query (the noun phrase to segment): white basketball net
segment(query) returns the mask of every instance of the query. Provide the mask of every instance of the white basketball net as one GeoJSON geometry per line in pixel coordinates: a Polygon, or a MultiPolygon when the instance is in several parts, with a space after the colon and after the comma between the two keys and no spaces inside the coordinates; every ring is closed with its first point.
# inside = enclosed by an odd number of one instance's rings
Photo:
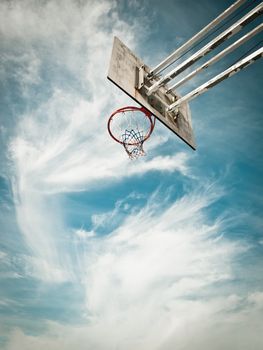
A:
{"type": "Polygon", "coordinates": [[[126,129],[123,135],[122,134],[122,139],[124,148],[128,155],[131,160],[136,159],[141,156],[145,156],[145,150],[144,152],[143,147],[144,137],[140,131],[135,131],[134,129],[128,130],[126,129]]]}

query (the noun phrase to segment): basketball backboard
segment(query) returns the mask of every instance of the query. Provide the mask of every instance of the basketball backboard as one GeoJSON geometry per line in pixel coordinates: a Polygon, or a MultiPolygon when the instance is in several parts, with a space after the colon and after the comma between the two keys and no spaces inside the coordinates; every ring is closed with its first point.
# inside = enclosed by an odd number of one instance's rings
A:
{"type": "Polygon", "coordinates": [[[108,79],[121,89],[139,104],[145,108],[161,122],[178,136],[193,149],[196,149],[192,127],[190,110],[188,104],[186,103],[181,104],[176,111],[168,112],[167,109],[170,105],[181,97],[175,92],[167,93],[168,88],[164,85],[159,87],[158,90],[149,96],[147,94],[148,89],[159,80],[155,77],[151,79],[147,78],[147,76],[151,69],[142,62],[135,54],[116,37],[115,36],[114,40],[112,53],[108,75],[108,79]]]}

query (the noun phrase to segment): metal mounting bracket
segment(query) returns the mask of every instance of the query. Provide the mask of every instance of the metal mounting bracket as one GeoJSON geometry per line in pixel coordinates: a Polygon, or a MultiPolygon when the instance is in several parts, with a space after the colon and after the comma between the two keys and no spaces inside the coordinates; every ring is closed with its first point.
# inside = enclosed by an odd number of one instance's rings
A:
{"type": "Polygon", "coordinates": [[[144,86],[144,78],[145,74],[144,65],[142,65],[142,66],[136,69],[136,72],[135,87],[138,91],[139,90],[144,86]]]}

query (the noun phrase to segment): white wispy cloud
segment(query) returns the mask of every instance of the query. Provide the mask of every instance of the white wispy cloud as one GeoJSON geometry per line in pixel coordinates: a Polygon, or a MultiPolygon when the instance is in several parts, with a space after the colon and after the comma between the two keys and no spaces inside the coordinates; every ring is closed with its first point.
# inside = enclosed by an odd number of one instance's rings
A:
{"type": "MultiPolygon", "coordinates": [[[[49,323],[49,333],[40,337],[27,335],[18,329],[13,332],[10,344],[6,349],[13,350],[18,348],[31,350],[35,349],[66,350],[76,347],[81,350],[89,348],[99,350],[127,349],[150,350],[160,349],[171,350],[175,348],[192,350],[213,349],[218,350],[222,349],[230,350],[234,349],[247,350],[253,345],[253,349],[261,350],[263,344],[261,335],[262,329],[261,315],[262,311],[262,305],[257,305],[252,308],[249,301],[250,295],[246,298],[241,298],[234,294],[226,298],[216,298],[205,301],[184,301],[174,302],[173,306],[176,316],[171,317],[169,308],[163,311],[165,318],[156,320],[158,326],[154,329],[155,333],[148,334],[152,329],[142,327],[146,306],[141,310],[136,321],[129,324],[132,333],[137,327],[139,335],[136,342],[133,337],[127,337],[125,345],[120,343],[122,327],[114,330],[109,322],[105,322],[105,332],[101,333],[100,327],[77,327],[63,326],[53,322],[49,323]]],[[[159,307],[156,302],[155,307],[159,307]]]]}
{"type": "Polygon", "coordinates": [[[69,326],[48,322],[48,332],[38,336],[28,336],[18,329],[14,331],[6,348],[12,350],[19,344],[20,349],[48,348],[65,350],[74,347],[81,349],[91,348],[95,350],[114,349],[136,349],[140,350],[167,349],[174,349],[175,343],[178,349],[222,349],[245,349],[250,344],[254,344],[257,350],[262,346],[262,340],[256,330],[262,329],[260,322],[262,307],[262,295],[260,291],[243,296],[226,291],[224,296],[217,294],[217,287],[236,277],[231,266],[236,256],[247,249],[246,245],[228,240],[221,235],[225,228],[224,219],[209,224],[207,218],[207,208],[222,195],[222,191],[212,186],[208,191],[199,190],[188,194],[170,205],[160,192],[153,194],[146,206],[136,212],[132,212],[121,225],[108,236],[98,239],[93,236],[92,245],[81,236],[82,247],[87,249],[87,254],[80,255],[82,284],[86,293],[86,324],[81,326],[69,326]],[[246,327],[250,323],[258,327],[246,327]],[[238,333],[242,330],[242,336],[238,333]]]}
{"type": "Polygon", "coordinates": [[[154,195],[145,207],[137,213],[132,213],[103,243],[99,242],[99,256],[91,270],[93,283],[88,289],[87,297],[89,309],[93,309],[95,314],[99,314],[112,305],[103,305],[112,291],[112,297],[117,303],[122,295],[129,296],[131,304],[139,293],[151,294],[151,290],[160,289],[160,293],[164,286],[175,297],[183,297],[205,286],[218,281],[231,278],[231,270],[227,263],[242,247],[218,238],[221,228],[220,222],[208,225],[202,211],[214,200],[215,193],[213,191],[202,196],[198,193],[184,197],[168,207],[164,199],[158,195],[154,195]],[[103,280],[104,288],[96,287],[96,283],[100,284],[103,280]],[[224,260],[218,258],[222,255],[226,256],[224,260]],[[103,300],[102,305],[99,299],[103,300]]]}
{"type": "MultiPolygon", "coordinates": [[[[1,4],[2,14],[1,31],[10,55],[5,57],[4,65],[10,68],[29,107],[23,115],[18,116],[15,129],[9,142],[10,176],[13,180],[13,192],[16,203],[17,220],[31,255],[26,260],[26,269],[30,275],[49,281],[62,281],[71,278],[70,266],[71,261],[66,258],[66,242],[64,249],[58,249],[58,242],[65,228],[58,201],[53,196],[58,193],[85,190],[123,179],[128,176],[140,175],[150,171],[178,171],[185,175],[188,174],[188,164],[189,156],[183,153],[164,157],[160,155],[154,158],[146,158],[136,163],[129,161],[124,151],[110,139],[106,129],[107,116],[114,105],[119,106],[127,98],[105,80],[114,33],[123,36],[128,45],[135,46],[134,27],[126,23],[119,18],[115,7],[117,3],[110,1],[92,2],[80,4],[68,0],[62,8],[56,1],[39,4],[27,1],[22,4],[18,3],[1,4]],[[47,97],[31,103],[32,84],[48,92],[47,97]],[[71,81],[65,81],[66,89],[61,82],[65,72],[74,76],[82,89],[67,89],[71,81]],[[18,42],[18,46],[11,46],[14,41],[18,42]],[[58,68],[53,71],[52,65],[58,68]],[[88,90],[84,94],[82,88],[88,90]]],[[[149,147],[153,149],[167,139],[161,137],[149,147]]]]}
{"type": "MultiPolygon", "coordinates": [[[[244,326],[248,322],[258,319],[261,306],[261,292],[251,294],[245,299],[233,294],[218,298],[213,284],[229,281],[235,276],[230,266],[236,255],[249,248],[243,244],[232,242],[224,238],[225,220],[220,219],[209,222],[206,210],[223,193],[215,187],[201,188],[171,203],[161,193],[155,193],[141,210],[126,212],[126,217],[107,237],[99,237],[96,231],[98,227],[105,226],[118,214],[118,203],[112,211],[92,216],[92,228],[89,232],[83,228],[73,230],[66,227],[58,194],[64,192],[88,190],[133,176],[140,176],[151,171],[179,172],[185,176],[191,176],[190,157],[184,153],[160,155],[157,148],[168,139],[166,131],[161,131],[157,138],[147,145],[155,157],[149,156],[135,163],[127,160],[127,155],[109,138],[106,128],[107,116],[111,110],[125,103],[127,98],[105,80],[113,35],[120,35],[131,48],[136,46],[136,23],[129,24],[119,18],[115,1],[62,2],[56,1],[39,2],[27,1],[0,3],[0,29],[5,45],[11,53],[4,58],[4,66],[19,67],[13,74],[25,99],[36,85],[48,96],[32,104],[27,100],[24,115],[17,116],[17,123],[9,143],[10,176],[14,195],[17,222],[29,250],[21,259],[24,275],[48,283],[74,281],[80,284],[86,296],[85,305],[86,322],[84,326],[67,326],[47,321],[48,331],[35,337],[17,329],[10,335],[6,349],[88,349],[174,349],[174,343],[178,349],[233,348],[238,328],[243,330],[239,349],[253,336],[259,345],[261,340],[244,326]],[[69,253],[68,246],[79,241],[83,250],[69,253]],[[63,78],[65,72],[76,78],[79,89],[70,86],[72,80],[63,78]],[[219,343],[220,334],[229,334],[219,343]]],[[[5,71],[1,69],[1,76],[5,77],[5,71]]]]}

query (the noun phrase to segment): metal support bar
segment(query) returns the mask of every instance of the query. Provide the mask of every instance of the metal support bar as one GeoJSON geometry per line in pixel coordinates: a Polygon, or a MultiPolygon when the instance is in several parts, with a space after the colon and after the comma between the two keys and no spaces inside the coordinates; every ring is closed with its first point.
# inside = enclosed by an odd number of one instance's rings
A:
{"type": "Polygon", "coordinates": [[[238,0],[223,12],[211,22],[200,31],[191,38],[185,43],[176,50],[169,56],[154,68],[150,71],[149,76],[153,76],[155,75],[170,64],[191,46],[200,39],[204,37],[207,33],[231,14],[243,4],[247,0],[238,0]]]}
{"type": "Polygon", "coordinates": [[[263,47],[262,47],[251,54],[230,67],[229,68],[195,89],[183,97],[179,99],[174,103],[170,105],[167,111],[170,112],[174,110],[181,104],[189,101],[205,92],[209,89],[226,79],[230,77],[244,68],[253,63],[257,60],[261,58],[263,55],[263,47]]]}
{"type": "Polygon", "coordinates": [[[193,71],[189,74],[184,77],[173,85],[167,91],[168,94],[191,79],[196,75],[206,69],[213,64],[218,61],[226,55],[233,51],[244,43],[263,30],[263,23],[261,23],[261,24],[232,44],[212,58],[193,71]]]}
{"type": "Polygon", "coordinates": [[[207,44],[196,53],[183,62],[170,72],[150,87],[148,93],[149,95],[156,91],[160,86],[167,83],[190,66],[217,47],[222,43],[231,37],[242,29],[248,24],[262,13],[263,6],[263,2],[262,2],[252,10],[238,21],[233,24],[233,25],[207,44]]]}

